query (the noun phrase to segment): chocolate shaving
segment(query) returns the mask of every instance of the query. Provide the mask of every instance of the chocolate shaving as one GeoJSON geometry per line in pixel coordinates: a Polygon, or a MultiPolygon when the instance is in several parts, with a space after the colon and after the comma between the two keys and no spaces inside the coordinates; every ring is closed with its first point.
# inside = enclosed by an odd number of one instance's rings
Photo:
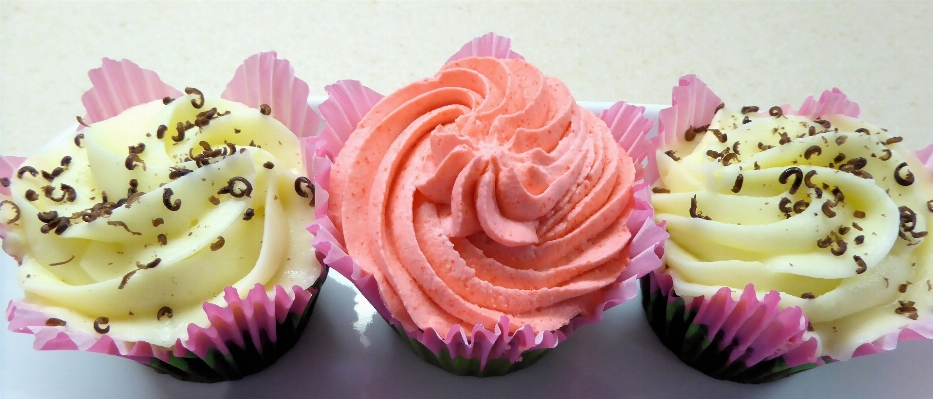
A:
{"type": "Polygon", "coordinates": [[[907,315],[908,318],[912,320],[918,320],[918,312],[915,306],[915,301],[905,301],[899,300],[899,307],[895,309],[895,313],[899,315],[907,315]]]}
{"type": "Polygon", "coordinates": [[[248,208],[245,212],[243,219],[243,220],[248,221],[254,216],[254,211],[252,208],[248,208]]]}
{"type": "Polygon", "coordinates": [[[194,108],[199,109],[203,107],[205,99],[204,98],[203,93],[199,90],[195,88],[189,87],[185,87],[185,93],[190,95],[193,94],[197,95],[200,98],[196,99],[191,99],[191,103],[194,108]]]}
{"type": "Polygon", "coordinates": [[[779,145],[784,145],[789,143],[793,140],[788,136],[788,134],[784,132],[780,132],[779,135],[781,137],[779,141],[779,145]]]}
{"type": "Polygon", "coordinates": [[[702,212],[698,212],[697,207],[697,199],[696,195],[694,195],[691,200],[691,208],[690,206],[689,212],[692,218],[698,218],[706,220],[710,220],[712,219],[707,216],[703,215],[702,212]]]}
{"type": "Polygon", "coordinates": [[[844,159],[845,161],[846,156],[844,153],[840,153],[834,158],[834,162],[837,163],[841,163],[844,159]]]}
{"type": "Polygon", "coordinates": [[[731,190],[732,190],[733,193],[738,193],[741,191],[744,181],[744,177],[741,173],[737,175],[737,176],[733,186],[731,190]]]}
{"type": "Polygon", "coordinates": [[[807,209],[810,204],[810,203],[805,200],[800,200],[795,203],[794,202],[793,211],[797,214],[799,214],[803,212],[807,209]]]}
{"type": "Polygon", "coordinates": [[[5,187],[9,187],[11,183],[10,179],[5,177],[0,177],[0,186],[5,187]]]}
{"type": "Polygon", "coordinates": [[[838,187],[834,187],[831,191],[834,196],[835,200],[840,203],[845,201],[845,197],[842,191],[838,187]]]}
{"type": "Polygon", "coordinates": [[[183,122],[178,122],[176,126],[177,135],[171,137],[172,140],[177,143],[183,141],[185,137],[185,133],[187,129],[185,128],[185,124],[181,123],[183,122]]]}
{"type": "Polygon", "coordinates": [[[167,236],[164,234],[158,234],[157,239],[160,244],[164,246],[165,245],[167,245],[167,236]]]}
{"type": "Polygon", "coordinates": [[[72,157],[70,156],[65,156],[61,159],[60,164],[63,167],[68,167],[72,161],[72,157]]]}
{"type": "Polygon", "coordinates": [[[124,165],[128,170],[134,170],[138,164],[143,164],[144,166],[144,162],[137,153],[132,153],[127,156],[125,160],[124,165]]]}
{"type": "Polygon", "coordinates": [[[210,246],[211,251],[216,251],[220,249],[224,246],[225,242],[225,240],[222,236],[218,236],[217,240],[213,243],[210,246]]]}
{"type": "Polygon", "coordinates": [[[219,190],[216,194],[229,194],[236,198],[240,198],[244,196],[250,197],[253,189],[251,183],[246,179],[242,177],[238,176],[229,179],[227,185],[219,190]],[[237,190],[237,181],[245,185],[245,188],[237,190]]]}
{"type": "Polygon", "coordinates": [[[220,201],[218,198],[212,195],[208,199],[208,201],[214,205],[219,205],[220,201]]]}
{"type": "Polygon", "coordinates": [[[764,143],[760,142],[758,144],[759,151],[766,151],[775,147],[772,146],[770,145],[765,145],[764,143]]]}
{"type": "Polygon", "coordinates": [[[817,246],[822,249],[823,249],[827,248],[831,246],[833,242],[832,236],[828,236],[822,239],[818,240],[817,241],[817,246]]]}
{"type": "Polygon", "coordinates": [[[68,202],[75,202],[77,195],[77,193],[75,189],[69,185],[62,183],[59,188],[63,191],[64,200],[68,202]]]}
{"type": "Polygon", "coordinates": [[[802,299],[814,299],[817,297],[811,292],[805,292],[807,293],[803,293],[801,296],[802,299]]]}
{"type": "Polygon", "coordinates": [[[758,106],[743,106],[740,111],[741,114],[744,114],[756,112],[760,111],[758,106]]]}
{"type": "Polygon", "coordinates": [[[747,116],[745,116],[742,121],[743,125],[751,122],[751,119],[747,116]]]}
{"type": "Polygon", "coordinates": [[[32,189],[28,189],[25,193],[25,198],[29,201],[35,201],[39,199],[39,197],[37,193],[33,190],[32,189]]]}
{"type": "Polygon", "coordinates": [[[831,209],[831,208],[836,205],[829,201],[825,201],[827,202],[824,202],[821,208],[823,213],[827,216],[827,217],[832,218],[836,216],[836,212],[831,209]]]}
{"type": "Polygon", "coordinates": [[[270,115],[272,111],[270,106],[266,104],[261,104],[259,108],[261,114],[266,115],[270,115]]]}
{"type": "Polygon", "coordinates": [[[76,119],[78,123],[86,127],[91,127],[87,123],[86,124],[81,116],[76,116],[76,119]]]}
{"type": "Polygon", "coordinates": [[[74,141],[73,139],[75,145],[80,148],[84,148],[83,147],[84,134],[82,133],[75,135],[74,141]]]}
{"type": "Polygon", "coordinates": [[[208,152],[212,150],[212,149],[211,145],[207,142],[202,140],[198,143],[202,148],[203,150],[208,152]]]}
{"type": "Polygon", "coordinates": [[[173,167],[171,172],[169,174],[169,179],[174,180],[185,175],[192,172],[193,171],[188,169],[182,168],[177,168],[177,169],[173,167]]]}
{"type": "Polygon", "coordinates": [[[841,239],[837,239],[834,243],[838,246],[837,247],[831,249],[831,253],[836,256],[841,256],[845,253],[847,249],[847,245],[845,241],[841,239]]]}
{"type": "Polygon", "coordinates": [[[173,211],[179,211],[181,204],[181,199],[176,199],[173,204],[171,201],[171,197],[173,194],[173,190],[170,188],[165,188],[163,192],[163,203],[168,210],[173,211]]]}
{"type": "Polygon", "coordinates": [[[274,168],[274,164],[271,162],[268,161],[263,164],[264,168],[268,169],[272,169],[274,168]]]}
{"type": "Polygon", "coordinates": [[[45,326],[50,327],[66,326],[67,322],[61,319],[57,318],[48,318],[45,323],[45,326]]]}
{"type": "Polygon", "coordinates": [[[161,218],[155,218],[157,219],[153,219],[152,222],[153,227],[157,227],[163,224],[164,222],[165,221],[161,218]]]}
{"type": "Polygon", "coordinates": [[[856,270],[856,274],[861,274],[867,271],[867,266],[863,259],[859,256],[857,255],[853,255],[854,260],[858,266],[856,270]]]}
{"type": "Polygon", "coordinates": [[[906,162],[903,162],[897,166],[894,173],[894,178],[896,182],[902,186],[911,186],[914,182],[914,175],[908,170],[906,174],[902,177],[900,174],[900,170],[908,166],[906,162]]]}
{"type": "Polygon", "coordinates": [[[167,126],[165,125],[159,125],[157,129],[156,135],[157,139],[163,139],[167,130],[167,126]]]}
{"type": "Polygon", "coordinates": [[[58,219],[58,215],[57,211],[53,211],[43,212],[38,212],[37,217],[41,222],[45,223],[49,223],[56,219],[58,219]]]}
{"type": "Polygon", "coordinates": [[[813,136],[817,134],[816,130],[814,126],[809,126],[808,130],[808,134],[809,136],[813,136]]]}
{"type": "Polygon", "coordinates": [[[660,187],[653,187],[652,190],[653,193],[660,194],[665,194],[670,193],[670,190],[666,188],[660,187]]]}
{"type": "Polygon", "coordinates": [[[25,173],[29,173],[32,177],[36,177],[39,173],[34,167],[28,166],[24,166],[17,170],[17,177],[21,179],[22,179],[25,173]]]}
{"type": "Polygon", "coordinates": [[[885,145],[889,145],[899,143],[903,141],[903,138],[899,136],[895,136],[897,137],[892,137],[888,139],[884,142],[885,145]]]}
{"type": "Polygon", "coordinates": [[[0,208],[1,210],[4,204],[8,204],[14,208],[15,214],[12,218],[4,222],[4,224],[11,224],[15,223],[19,220],[21,215],[20,208],[13,202],[9,200],[2,200],[0,203],[0,208]]]}
{"type": "Polygon", "coordinates": [[[809,160],[814,154],[819,155],[823,154],[822,153],[822,149],[821,147],[817,145],[813,145],[806,150],[804,154],[805,159],[809,160]]]}
{"type": "Polygon", "coordinates": [[[118,287],[118,289],[123,289],[128,282],[129,280],[138,270],[133,270],[128,273],[124,275],[118,287]]]}
{"type": "Polygon", "coordinates": [[[781,107],[777,106],[774,106],[769,109],[769,115],[776,117],[784,116],[783,115],[783,111],[781,107]]]}
{"type": "Polygon", "coordinates": [[[871,134],[869,130],[866,128],[859,128],[854,131],[857,133],[861,133],[866,135],[870,135],[871,134]]]}
{"type": "Polygon", "coordinates": [[[845,235],[851,230],[849,227],[845,226],[840,226],[838,230],[839,234],[841,235],[845,235]]]}
{"type": "Polygon", "coordinates": [[[842,145],[847,141],[847,136],[838,136],[835,140],[836,144],[841,146],[842,145]]]}
{"type": "Polygon", "coordinates": [[[125,222],[121,221],[117,221],[111,220],[106,222],[108,223],[106,224],[113,226],[123,227],[126,231],[131,233],[133,235],[142,235],[142,233],[133,231],[127,226],[125,222]]]}
{"type": "Polygon", "coordinates": [[[173,312],[171,308],[167,306],[164,306],[158,310],[157,315],[157,320],[161,320],[162,316],[169,318],[169,319],[173,317],[173,312]]]}
{"type": "Polygon", "coordinates": [[[723,154],[714,150],[708,150],[705,154],[711,158],[716,159],[722,158],[723,154]]]}
{"type": "Polygon", "coordinates": [[[786,197],[782,197],[780,201],[778,206],[782,213],[787,214],[792,213],[792,209],[788,206],[792,203],[791,199],[786,197]]]}
{"type": "Polygon", "coordinates": [[[908,288],[908,284],[904,283],[906,284],[900,284],[898,288],[898,291],[901,293],[906,293],[906,292],[908,288]]]}
{"type": "Polygon", "coordinates": [[[142,264],[141,262],[137,261],[136,264],[137,268],[141,270],[152,269],[158,266],[161,262],[161,258],[155,258],[154,260],[146,264],[142,264]]]}
{"type": "Polygon", "coordinates": [[[933,213],[933,200],[931,200],[927,202],[927,207],[930,212],[933,213]]]}
{"type": "Polygon", "coordinates": [[[804,175],[802,171],[799,167],[793,167],[786,169],[780,176],[778,181],[782,184],[786,184],[790,176],[795,176],[795,179],[789,191],[791,195],[795,194],[798,190],[802,182],[804,175]]]}
{"type": "Polygon", "coordinates": [[[864,243],[864,239],[865,239],[864,235],[860,235],[855,237],[854,242],[857,245],[861,245],[864,243]]]}
{"type": "Polygon", "coordinates": [[[75,257],[73,254],[70,258],[64,261],[53,263],[49,264],[50,267],[58,266],[66,264],[72,261],[75,257]]]}
{"type": "Polygon", "coordinates": [[[892,155],[892,152],[888,149],[883,149],[882,151],[883,155],[877,158],[880,160],[885,161],[886,161],[890,159],[892,155]]]}
{"type": "Polygon", "coordinates": [[[714,136],[718,139],[720,143],[726,143],[728,140],[728,136],[717,129],[709,129],[710,132],[714,134],[714,136]]]}
{"type": "Polygon", "coordinates": [[[829,121],[821,119],[817,119],[813,122],[821,125],[824,129],[828,129],[827,130],[831,128],[831,124],[829,121]]]}
{"type": "Polygon", "coordinates": [[[110,330],[109,322],[109,318],[101,316],[95,319],[93,324],[95,331],[101,334],[107,334],[110,330]],[[101,327],[102,325],[106,325],[106,327],[101,327]]]}
{"type": "Polygon", "coordinates": [[[165,96],[162,100],[163,105],[167,105],[173,101],[175,99],[169,96],[165,96]]]}
{"type": "Polygon", "coordinates": [[[806,174],[803,181],[805,186],[809,188],[816,189],[818,189],[814,183],[813,184],[811,180],[813,176],[817,175],[817,171],[812,169],[806,173],[806,174]]]}
{"type": "Polygon", "coordinates": [[[732,151],[736,154],[740,154],[739,147],[740,143],[741,142],[737,141],[732,145],[732,151]]]}

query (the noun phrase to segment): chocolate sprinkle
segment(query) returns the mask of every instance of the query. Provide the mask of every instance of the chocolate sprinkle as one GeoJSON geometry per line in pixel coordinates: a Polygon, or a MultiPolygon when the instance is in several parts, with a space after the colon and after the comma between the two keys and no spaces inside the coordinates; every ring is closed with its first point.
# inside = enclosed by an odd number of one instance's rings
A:
{"type": "Polygon", "coordinates": [[[57,318],[48,318],[45,323],[45,326],[50,327],[66,326],[67,322],[61,319],[57,318]]]}
{"type": "Polygon", "coordinates": [[[804,175],[802,171],[799,167],[793,167],[786,169],[780,176],[778,181],[782,184],[786,184],[790,176],[795,176],[795,179],[789,191],[791,195],[795,194],[798,190],[802,182],[804,175]]]}
{"type": "Polygon", "coordinates": [[[743,106],[741,109],[741,114],[745,114],[759,111],[759,107],[757,106],[743,106]]]}
{"type": "Polygon", "coordinates": [[[9,200],[4,200],[0,201],[0,208],[2,208],[4,204],[8,204],[12,206],[15,212],[15,216],[14,217],[4,222],[6,224],[11,224],[17,222],[20,218],[21,214],[20,212],[20,208],[13,202],[9,200]]]}
{"type": "Polygon", "coordinates": [[[908,170],[906,174],[902,178],[900,174],[900,170],[908,166],[906,162],[903,162],[897,166],[894,173],[894,178],[896,182],[902,186],[911,186],[914,182],[914,175],[908,170]]]}
{"type": "Polygon", "coordinates": [[[216,251],[220,249],[224,246],[225,242],[225,240],[222,236],[218,236],[217,240],[213,243],[210,246],[211,251],[216,251]]]}
{"type": "Polygon", "coordinates": [[[261,114],[266,115],[270,115],[272,111],[270,106],[267,104],[261,104],[259,108],[261,114]]]}
{"type": "Polygon", "coordinates": [[[162,316],[169,318],[169,319],[173,317],[173,312],[171,308],[167,306],[164,306],[158,310],[157,315],[157,320],[161,320],[162,316]]]}
{"type": "Polygon", "coordinates": [[[128,273],[124,275],[118,287],[118,289],[123,289],[128,282],[129,280],[138,270],[133,270],[128,273]]]}
{"type": "Polygon", "coordinates": [[[107,334],[110,330],[109,322],[109,318],[104,316],[96,318],[93,324],[95,331],[101,334],[107,334]],[[106,327],[101,327],[101,325],[106,325],[106,327]]]}
{"type": "Polygon", "coordinates": [[[653,193],[660,194],[665,194],[670,193],[670,190],[666,188],[662,187],[653,187],[652,190],[653,193]]]}
{"type": "Polygon", "coordinates": [[[741,191],[743,184],[744,180],[744,176],[742,174],[738,174],[732,188],[732,192],[734,193],[738,193],[741,191]]]}
{"type": "Polygon", "coordinates": [[[170,188],[165,188],[163,192],[163,203],[168,210],[173,211],[179,211],[181,204],[181,199],[176,199],[173,204],[171,201],[171,197],[173,194],[173,190],[170,188]]]}
{"type": "Polygon", "coordinates": [[[191,103],[194,108],[199,109],[203,107],[205,99],[204,98],[203,93],[199,90],[195,88],[189,87],[185,87],[185,93],[190,95],[193,94],[199,96],[199,99],[191,99],[191,103]]]}

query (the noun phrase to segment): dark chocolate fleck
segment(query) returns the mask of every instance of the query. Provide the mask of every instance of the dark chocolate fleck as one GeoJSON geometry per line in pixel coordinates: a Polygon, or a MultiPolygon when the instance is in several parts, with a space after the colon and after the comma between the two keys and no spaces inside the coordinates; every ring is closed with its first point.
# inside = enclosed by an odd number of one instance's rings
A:
{"type": "Polygon", "coordinates": [[[199,109],[203,107],[205,99],[203,93],[199,90],[195,88],[189,87],[185,87],[185,93],[190,95],[193,94],[197,95],[200,98],[196,99],[191,99],[191,103],[194,108],[199,109]]]}
{"type": "Polygon", "coordinates": [[[110,330],[109,322],[109,318],[102,316],[95,319],[94,323],[93,323],[95,331],[101,334],[107,334],[110,330]]]}
{"type": "Polygon", "coordinates": [[[914,182],[914,175],[908,170],[904,176],[902,177],[900,173],[900,170],[908,166],[906,162],[903,162],[897,166],[894,172],[894,178],[896,182],[902,186],[911,186],[914,182]]]}
{"type": "Polygon", "coordinates": [[[162,317],[172,318],[173,316],[173,312],[171,308],[167,306],[164,306],[158,310],[157,315],[157,320],[161,320],[162,317]]]}
{"type": "Polygon", "coordinates": [[[254,211],[252,208],[248,208],[245,212],[243,219],[244,220],[248,221],[249,220],[254,216],[254,211]]]}
{"type": "Polygon", "coordinates": [[[45,326],[51,327],[64,326],[68,323],[67,322],[61,319],[57,318],[48,318],[45,323],[45,326]]]}
{"type": "Polygon", "coordinates": [[[225,240],[222,236],[218,236],[217,240],[213,243],[210,246],[211,251],[216,251],[220,249],[224,246],[225,242],[225,240]]]}
{"type": "Polygon", "coordinates": [[[137,270],[133,270],[123,276],[123,277],[120,284],[119,283],[118,289],[123,289],[128,282],[131,277],[136,273],[138,269],[137,270]]]}
{"type": "Polygon", "coordinates": [[[171,197],[173,194],[173,190],[170,188],[165,188],[163,192],[163,203],[168,210],[173,211],[179,211],[181,204],[181,200],[177,199],[173,202],[171,202],[171,197]]]}

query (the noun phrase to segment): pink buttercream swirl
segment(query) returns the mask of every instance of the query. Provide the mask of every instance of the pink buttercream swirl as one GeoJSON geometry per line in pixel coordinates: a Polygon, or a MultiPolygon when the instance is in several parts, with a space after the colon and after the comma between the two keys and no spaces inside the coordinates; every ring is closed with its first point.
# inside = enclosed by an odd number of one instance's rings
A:
{"type": "Polygon", "coordinates": [[[447,64],[432,78],[413,83],[384,98],[362,119],[338,156],[332,171],[329,215],[345,238],[348,251],[364,271],[375,277],[387,309],[408,329],[446,331],[456,324],[469,331],[478,323],[492,329],[503,314],[509,316],[510,332],[528,324],[537,332],[558,329],[579,314],[589,315],[604,301],[605,289],[617,280],[631,261],[625,248],[632,236],[625,223],[635,204],[631,191],[636,172],[632,160],[620,147],[603,121],[576,104],[565,85],[522,60],[471,57],[447,64]]]}

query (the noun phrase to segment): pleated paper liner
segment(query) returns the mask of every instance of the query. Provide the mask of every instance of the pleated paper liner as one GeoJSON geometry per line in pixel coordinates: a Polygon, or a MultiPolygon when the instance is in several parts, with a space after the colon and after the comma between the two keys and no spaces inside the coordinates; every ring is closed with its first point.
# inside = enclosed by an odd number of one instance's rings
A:
{"type": "MultiPolygon", "coordinates": [[[[504,314],[492,329],[477,324],[468,332],[455,325],[448,331],[421,330],[407,331],[390,313],[381,299],[375,277],[365,273],[347,253],[342,235],[327,216],[330,167],[344,143],[368,111],[382,99],[381,95],[355,81],[341,81],[325,88],[330,97],[318,108],[327,123],[319,138],[307,141],[307,153],[316,155],[312,163],[317,200],[317,219],[310,229],[315,235],[315,248],[326,256],[325,262],[353,282],[360,291],[410,348],[422,359],[453,374],[479,377],[504,375],[532,365],[561,342],[571,337],[575,328],[600,321],[605,311],[638,295],[637,278],[661,266],[662,243],[668,234],[652,220],[654,213],[648,201],[648,185],[637,183],[635,196],[636,206],[626,223],[633,236],[627,248],[632,261],[624,273],[605,293],[604,301],[593,314],[577,316],[560,329],[535,333],[529,324],[510,333],[508,318],[504,314]]],[[[641,160],[648,154],[646,134],[654,124],[643,116],[643,108],[620,102],[598,116],[610,127],[615,139],[635,160],[638,180],[642,177],[641,160]]],[[[447,62],[475,55],[506,59],[522,58],[511,50],[508,38],[489,33],[468,43],[447,62]]]]}
{"type": "MultiPolygon", "coordinates": [[[[641,279],[642,302],[649,324],[662,343],[686,364],[714,378],[744,383],[763,383],[778,380],[837,360],[820,354],[817,339],[807,331],[809,323],[799,307],[779,308],[780,294],[772,290],[759,300],[752,284],[747,285],[736,300],[728,287],[723,287],[709,298],[703,297],[691,298],[679,296],[673,289],[673,277],[661,271],[656,271],[641,279]]],[[[673,106],[660,112],[659,136],[653,140],[658,148],[668,143],[684,140],[684,132],[692,127],[708,125],[721,101],[705,84],[692,74],[682,78],[673,91],[673,106]]],[[[818,100],[809,96],[798,111],[786,105],[782,107],[783,112],[813,118],[834,114],[858,117],[859,107],[837,89],[824,91],[818,100]]],[[[933,338],[933,321],[928,318],[903,329],[894,331],[858,347],[851,356],[857,357],[894,349],[898,341],[933,338]]],[[[933,145],[915,153],[921,163],[933,173],[933,145]]],[[[653,152],[645,172],[647,181],[654,181],[658,176],[653,152]]]]}
{"type": "MultiPolygon", "coordinates": [[[[308,322],[329,269],[322,263],[322,272],[310,287],[271,287],[269,291],[259,283],[246,293],[241,293],[232,287],[224,288],[222,305],[202,304],[211,324],[206,329],[190,323],[186,341],[179,339],[170,347],[163,347],[145,342],[127,342],[105,335],[76,330],[68,326],[46,326],[50,317],[45,306],[20,299],[11,301],[6,311],[9,330],[35,335],[34,347],[38,350],[79,350],[123,357],[134,360],[181,380],[203,382],[215,382],[239,379],[268,367],[296,343],[308,322]]],[[[272,107],[272,115],[300,138],[305,139],[317,133],[321,120],[307,102],[309,91],[307,84],[296,77],[290,63],[271,52],[253,55],[241,65],[221,97],[256,108],[263,103],[272,107]]],[[[162,82],[156,73],[142,68],[128,60],[116,61],[105,58],[101,67],[89,72],[93,87],[81,97],[86,109],[85,122],[92,123],[111,118],[132,107],[167,97],[179,97],[181,92],[162,82]]],[[[0,176],[9,178],[24,159],[15,157],[0,157],[0,176]]],[[[74,126],[67,131],[71,137],[84,126],[74,126]]],[[[0,223],[0,238],[4,232],[0,223]]]]}

